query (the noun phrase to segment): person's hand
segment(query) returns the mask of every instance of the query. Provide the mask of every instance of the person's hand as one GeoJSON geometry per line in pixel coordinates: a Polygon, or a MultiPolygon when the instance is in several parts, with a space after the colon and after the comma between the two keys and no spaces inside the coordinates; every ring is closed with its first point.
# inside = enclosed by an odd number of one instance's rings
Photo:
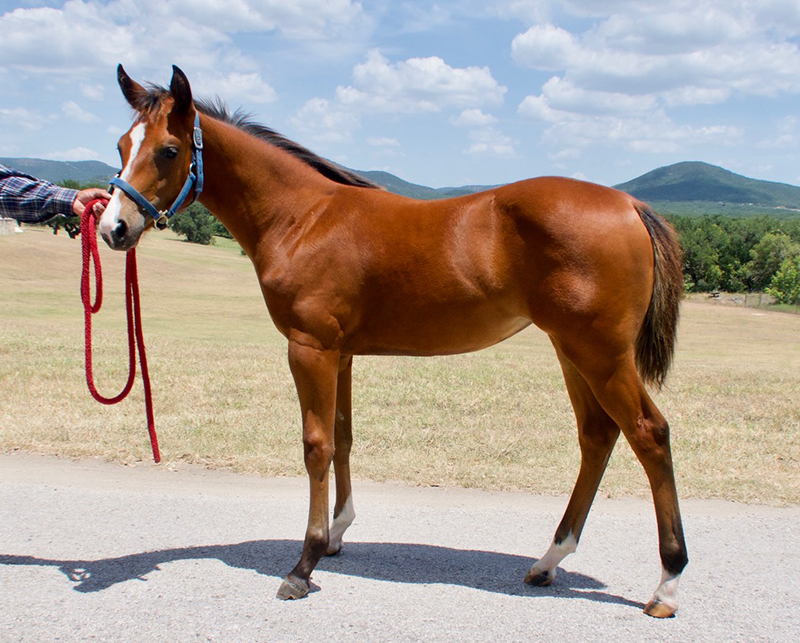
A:
{"type": "MultiPolygon", "coordinates": [[[[73,203],[73,212],[76,216],[81,217],[88,203],[95,199],[103,199],[107,201],[111,199],[111,194],[104,189],[100,188],[89,188],[79,191],[73,203]]],[[[100,203],[96,203],[93,208],[94,215],[98,217],[103,213],[105,206],[100,203]]]]}

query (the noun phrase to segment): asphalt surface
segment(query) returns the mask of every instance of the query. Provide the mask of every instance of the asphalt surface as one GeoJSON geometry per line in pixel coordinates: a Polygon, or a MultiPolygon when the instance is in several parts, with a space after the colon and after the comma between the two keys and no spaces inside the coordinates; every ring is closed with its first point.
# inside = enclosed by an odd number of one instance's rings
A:
{"type": "Polygon", "coordinates": [[[800,637],[800,510],[689,500],[682,503],[690,560],[682,585],[678,617],[660,622],[641,613],[660,577],[653,509],[648,501],[597,500],[577,553],[565,560],[550,588],[531,588],[521,582],[528,568],[546,549],[566,502],[566,498],[355,482],[356,521],[346,535],[342,554],[322,561],[312,579],[318,590],[298,602],[282,602],[274,598],[282,577],[298,559],[307,512],[307,482],[299,479],[267,479],[181,466],[177,470],[145,464],[132,467],[89,460],[79,462],[17,453],[0,455],[0,642],[78,641],[173,642],[194,641],[354,641],[358,642],[443,641],[666,641],[672,642],[793,641],[800,637]]]}

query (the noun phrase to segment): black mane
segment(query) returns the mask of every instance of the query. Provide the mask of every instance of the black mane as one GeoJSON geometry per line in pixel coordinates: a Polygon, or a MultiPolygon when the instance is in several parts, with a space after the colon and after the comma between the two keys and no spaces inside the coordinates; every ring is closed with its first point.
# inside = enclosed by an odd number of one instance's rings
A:
{"type": "MultiPolygon", "coordinates": [[[[379,185],[326,159],[325,159],[267,127],[253,121],[251,115],[240,110],[231,113],[220,98],[213,101],[203,99],[195,100],[195,107],[200,113],[233,126],[257,138],[286,151],[332,181],[345,185],[376,189],[382,189],[379,185]]],[[[151,113],[159,108],[163,101],[169,94],[168,89],[151,84],[147,95],[140,98],[138,109],[145,113],[151,113]]]]}

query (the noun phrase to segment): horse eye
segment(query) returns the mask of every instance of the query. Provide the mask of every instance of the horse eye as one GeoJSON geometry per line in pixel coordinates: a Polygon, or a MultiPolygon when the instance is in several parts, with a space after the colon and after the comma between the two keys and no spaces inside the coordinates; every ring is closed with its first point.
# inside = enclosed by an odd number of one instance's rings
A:
{"type": "Polygon", "coordinates": [[[178,148],[171,146],[169,146],[162,149],[161,154],[163,156],[170,159],[176,157],[178,154],[178,148]]]}

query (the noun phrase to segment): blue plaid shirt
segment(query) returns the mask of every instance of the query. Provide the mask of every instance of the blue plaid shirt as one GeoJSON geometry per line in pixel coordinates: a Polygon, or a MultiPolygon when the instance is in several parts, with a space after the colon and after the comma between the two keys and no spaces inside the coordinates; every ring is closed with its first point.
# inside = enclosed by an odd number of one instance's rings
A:
{"type": "Polygon", "coordinates": [[[72,205],[79,191],[72,189],[64,188],[17,171],[0,164],[0,217],[9,217],[25,223],[39,223],[58,215],[73,216],[72,205]]]}

